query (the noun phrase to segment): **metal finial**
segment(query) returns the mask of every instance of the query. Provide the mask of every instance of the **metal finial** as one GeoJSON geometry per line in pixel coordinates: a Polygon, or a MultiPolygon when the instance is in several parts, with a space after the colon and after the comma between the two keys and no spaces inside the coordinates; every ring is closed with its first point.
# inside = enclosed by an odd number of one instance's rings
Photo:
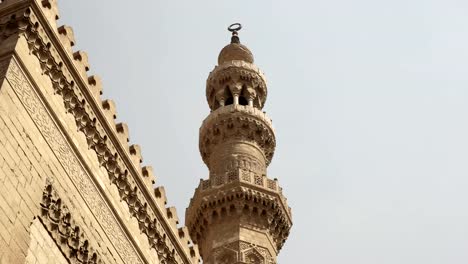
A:
{"type": "Polygon", "coordinates": [[[228,31],[232,32],[231,43],[240,43],[240,40],[238,36],[238,31],[242,29],[242,25],[239,23],[232,23],[228,28],[227,27],[228,31]]]}

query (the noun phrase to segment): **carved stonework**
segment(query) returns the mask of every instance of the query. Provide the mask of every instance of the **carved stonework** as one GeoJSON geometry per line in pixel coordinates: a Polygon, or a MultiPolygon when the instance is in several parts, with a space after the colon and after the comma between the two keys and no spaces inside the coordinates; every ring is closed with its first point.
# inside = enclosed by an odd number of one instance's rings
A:
{"type": "Polygon", "coordinates": [[[239,262],[251,264],[274,264],[275,262],[273,256],[269,253],[268,249],[262,247],[254,244],[242,241],[236,241],[223,246],[217,248],[213,250],[213,264],[230,264],[239,262]]]}
{"type": "Polygon", "coordinates": [[[67,207],[57,195],[50,182],[46,186],[43,192],[43,196],[41,204],[41,214],[39,218],[44,226],[48,231],[55,242],[70,261],[85,264],[95,264],[102,263],[98,252],[92,248],[86,235],[79,226],[75,225],[72,217],[67,207]]]}
{"type": "Polygon", "coordinates": [[[261,109],[265,103],[267,95],[266,79],[261,71],[253,64],[248,62],[237,60],[225,62],[217,67],[210,73],[207,82],[206,95],[210,108],[214,110],[220,107],[220,101],[225,101],[228,97],[236,94],[245,98],[253,100],[253,105],[261,109]]]}
{"type": "MultiPolygon", "coordinates": [[[[85,53],[78,52],[69,58],[63,57],[60,45],[55,45],[54,40],[43,27],[30,4],[36,4],[32,2],[24,2],[24,6],[6,19],[4,15],[0,24],[0,42],[12,36],[25,38],[31,53],[38,59],[43,74],[50,78],[55,93],[60,95],[63,99],[64,106],[68,113],[73,115],[77,129],[85,135],[88,145],[97,155],[100,165],[106,169],[110,180],[118,189],[120,198],[128,204],[130,214],[138,220],[140,232],[147,235],[149,244],[156,250],[161,261],[169,263],[184,263],[197,262],[197,247],[181,243],[177,235],[177,227],[174,221],[170,222],[165,213],[166,208],[159,209],[154,202],[154,194],[149,193],[141,183],[144,178],[144,169],[139,168],[140,157],[135,163],[124,153],[118,150],[122,141],[113,135],[114,131],[108,129],[108,121],[113,122],[113,118],[104,121],[102,112],[96,110],[86,93],[94,96],[93,92],[88,91],[92,85],[96,85],[96,77],[90,77],[90,86],[82,85],[83,73],[66,66],[66,61],[73,57],[75,65],[79,71],[82,67],[85,73],[88,68],[85,53]]],[[[64,166],[71,168],[72,177],[84,178],[84,172],[78,168],[77,161],[68,156],[70,151],[64,146],[63,137],[56,135],[48,137],[47,133],[58,134],[50,128],[50,124],[45,125],[37,124],[40,129],[44,129],[44,134],[49,145],[53,148],[58,147],[57,155],[64,166]]],[[[11,81],[19,96],[33,96],[33,92],[27,90],[26,86],[28,82],[21,75],[16,66],[11,66],[11,81]]],[[[120,243],[116,242],[120,252],[131,257],[135,262],[128,263],[138,263],[134,250],[120,243]]],[[[105,205],[89,199],[90,205],[99,215],[109,210],[104,209],[105,205]]],[[[89,196],[90,181],[74,181],[82,192],[89,196]]],[[[111,231],[116,225],[106,225],[110,237],[114,237],[116,241],[121,241],[116,236],[121,233],[111,231]]],[[[33,120],[37,116],[37,122],[44,122],[43,117],[38,116],[39,111],[35,110],[31,113],[33,120]]],[[[110,222],[111,215],[104,215],[102,223],[110,222]]],[[[138,156],[141,152],[128,150],[129,155],[138,156]]],[[[103,107],[102,111],[113,111],[103,107]]],[[[63,30],[59,30],[59,34],[65,34],[63,30]]],[[[25,108],[33,107],[25,104],[25,108]]]]}
{"type": "Polygon", "coordinates": [[[100,224],[102,228],[114,245],[123,260],[127,263],[143,263],[131,244],[108,206],[99,193],[89,174],[84,170],[79,161],[73,152],[37,95],[34,89],[26,78],[15,59],[13,58],[10,63],[7,71],[6,78],[13,90],[20,100],[55,155],[93,213],[100,224]]]}
{"type": "MultiPolygon", "coordinates": [[[[210,114],[204,121],[200,131],[200,135],[199,144],[200,152],[205,163],[210,167],[210,158],[215,148],[219,145],[234,139],[244,141],[247,143],[255,144],[261,150],[263,158],[263,162],[257,158],[254,162],[257,170],[265,171],[265,166],[258,163],[269,164],[273,156],[276,143],[274,132],[270,119],[261,111],[252,107],[237,105],[230,105],[218,109],[210,114]]],[[[229,164],[224,165],[229,167],[229,164]]]]}
{"type": "Polygon", "coordinates": [[[214,223],[229,218],[248,215],[255,221],[249,221],[250,228],[259,228],[263,230],[267,230],[272,237],[275,244],[276,250],[280,250],[289,234],[289,231],[292,225],[290,208],[286,205],[286,200],[281,194],[268,191],[257,191],[249,188],[250,184],[244,185],[241,181],[222,189],[210,188],[203,190],[201,188],[197,189],[186,213],[187,225],[196,243],[201,243],[198,240],[203,238],[207,229],[214,223]]]}
{"type": "Polygon", "coordinates": [[[267,96],[266,78],[253,63],[253,55],[247,47],[241,44],[237,32],[242,27],[237,22],[228,28],[232,33],[231,43],[224,47],[218,57],[218,65],[209,75],[206,87],[206,95],[211,112],[204,121],[200,129],[199,148],[202,158],[209,170],[209,179],[201,180],[186,211],[186,223],[196,243],[200,244],[200,253],[206,264],[233,263],[270,264],[276,263],[276,256],[284,244],[289,234],[292,224],[291,210],[276,180],[267,178],[267,168],[273,158],[276,142],[272,122],[262,110],[267,96]]]}

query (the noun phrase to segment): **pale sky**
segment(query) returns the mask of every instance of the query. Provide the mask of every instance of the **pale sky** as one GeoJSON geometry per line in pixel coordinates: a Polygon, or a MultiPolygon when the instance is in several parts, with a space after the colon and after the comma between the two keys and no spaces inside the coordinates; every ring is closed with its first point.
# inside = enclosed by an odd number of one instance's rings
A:
{"type": "Polygon", "coordinates": [[[277,147],[268,175],[279,180],[293,212],[294,227],[278,259],[280,264],[302,263],[308,264],[465,264],[468,260],[468,0],[439,0],[366,0],[258,1],[244,0],[233,1],[89,0],[60,0],[61,23],[73,26],[78,48],[88,52],[92,73],[101,75],[104,85],[103,97],[116,101],[118,121],[129,124],[131,142],[142,145],[144,164],[154,166],[158,185],[164,185],[168,196],[168,205],[176,206],[183,224],[186,207],[200,179],[209,176],[198,152],[198,129],[209,111],[205,96],[206,78],[217,62],[218,53],[229,41],[228,24],[242,22],[241,41],[252,50],[257,64],[267,76],[269,93],[264,111],[273,119],[277,137],[277,147]]]}

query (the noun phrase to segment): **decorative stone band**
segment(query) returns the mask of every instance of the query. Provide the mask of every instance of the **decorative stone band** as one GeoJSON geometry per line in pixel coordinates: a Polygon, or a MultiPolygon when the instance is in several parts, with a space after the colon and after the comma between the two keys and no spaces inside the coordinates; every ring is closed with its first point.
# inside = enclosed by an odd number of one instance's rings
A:
{"type": "Polygon", "coordinates": [[[219,247],[213,250],[212,259],[212,263],[254,263],[273,264],[276,262],[267,249],[257,245],[243,241],[236,241],[219,247]]]}
{"type": "Polygon", "coordinates": [[[289,231],[292,225],[291,210],[287,205],[286,200],[281,192],[277,192],[260,188],[254,184],[248,183],[241,181],[234,181],[222,188],[213,188],[203,189],[200,185],[196,190],[194,195],[186,212],[186,223],[195,241],[200,244],[200,240],[205,237],[204,232],[216,221],[222,221],[222,218],[237,215],[250,215],[257,218],[261,228],[266,230],[271,235],[276,246],[277,252],[281,249],[289,234],[289,231]]]}
{"type": "Polygon", "coordinates": [[[41,205],[41,215],[38,217],[64,255],[73,263],[92,264],[103,263],[97,251],[93,249],[86,235],[79,226],[75,225],[72,217],[67,207],[57,195],[50,182],[48,182],[44,190],[41,205]]]}
{"type": "Polygon", "coordinates": [[[273,126],[270,119],[260,110],[250,106],[234,105],[229,105],[220,108],[214,111],[204,120],[199,132],[199,148],[203,161],[210,167],[209,160],[214,148],[219,144],[234,139],[240,139],[248,142],[252,142],[262,150],[267,165],[271,162],[275,149],[276,143],[273,126]]]}
{"type": "Polygon", "coordinates": [[[49,111],[44,104],[37,93],[37,90],[30,83],[23,71],[17,63],[15,58],[5,60],[0,63],[1,73],[5,72],[5,80],[9,83],[47,143],[69,177],[77,189],[83,199],[94,215],[96,219],[109,239],[113,241],[113,245],[124,262],[133,264],[144,263],[139,254],[133,246],[119,222],[111,210],[108,204],[102,196],[95,183],[90,176],[89,171],[84,168],[81,162],[65,137],[57,126],[56,121],[50,116],[49,111]]]}
{"type": "Polygon", "coordinates": [[[209,75],[206,86],[206,95],[209,106],[212,110],[218,109],[221,100],[226,100],[229,95],[228,93],[242,95],[242,90],[245,90],[243,97],[251,97],[251,98],[255,107],[262,109],[265,103],[267,95],[267,86],[265,77],[258,67],[253,64],[244,61],[236,60],[227,62],[215,67],[213,71],[209,75]],[[227,86],[229,90],[226,90],[227,86]]]}
{"type": "MultiPolygon", "coordinates": [[[[50,78],[55,92],[62,96],[64,105],[67,111],[73,115],[78,131],[82,132],[86,137],[89,148],[95,151],[101,166],[107,170],[110,181],[117,186],[121,199],[127,203],[131,214],[138,220],[141,232],[147,235],[149,243],[157,251],[160,261],[167,263],[198,263],[198,248],[187,239],[188,235],[183,232],[171,218],[177,218],[174,212],[169,215],[167,211],[171,208],[164,208],[166,198],[162,195],[156,196],[148,192],[140,179],[144,177],[134,170],[134,166],[125,152],[120,151],[119,140],[113,134],[113,130],[109,130],[106,119],[99,110],[95,108],[92,94],[86,86],[82,87],[82,81],[79,72],[73,68],[80,66],[81,62],[76,64],[70,63],[65,50],[61,47],[56,36],[42,26],[44,22],[40,13],[34,5],[36,1],[24,1],[22,6],[15,6],[16,11],[8,11],[14,12],[0,26],[0,42],[12,38],[24,37],[28,44],[31,54],[37,57],[42,69],[42,73],[50,78]],[[157,207],[158,201],[163,205],[161,209],[157,207]],[[188,240],[188,243],[179,242],[188,240]]],[[[22,85],[27,85],[27,80],[21,80],[22,85]]],[[[22,79],[26,78],[21,75],[22,79]]]]}
{"type": "Polygon", "coordinates": [[[253,184],[260,187],[270,190],[278,192],[282,192],[282,190],[279,186],[276,179],[274,180],[269,179],[263,175],[259,175],[245,169],[235,168],[230,171],[225,175],[214,175],[209,179],[205,180],[201,180],[199,186],[203,189],[201,190],[206,190],[212,188],[222,187],[222,185],[230,183],[234,181],[239,181],[253,184]]]}

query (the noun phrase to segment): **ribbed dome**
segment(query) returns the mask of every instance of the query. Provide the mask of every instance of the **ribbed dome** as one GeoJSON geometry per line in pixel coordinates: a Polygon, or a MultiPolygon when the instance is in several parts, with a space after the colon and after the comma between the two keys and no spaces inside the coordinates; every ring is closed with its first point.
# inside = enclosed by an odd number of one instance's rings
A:
{"type": "Polygon", "coordinates": [[[253,55],[251,51],[245,46],[239,43],[230,43],[222,49],[218,57],[218,65],[221,65],[222,63],[231,61],[235,60],[239,60],[251,63],[255,62],[254,61],[253,55]]]}

